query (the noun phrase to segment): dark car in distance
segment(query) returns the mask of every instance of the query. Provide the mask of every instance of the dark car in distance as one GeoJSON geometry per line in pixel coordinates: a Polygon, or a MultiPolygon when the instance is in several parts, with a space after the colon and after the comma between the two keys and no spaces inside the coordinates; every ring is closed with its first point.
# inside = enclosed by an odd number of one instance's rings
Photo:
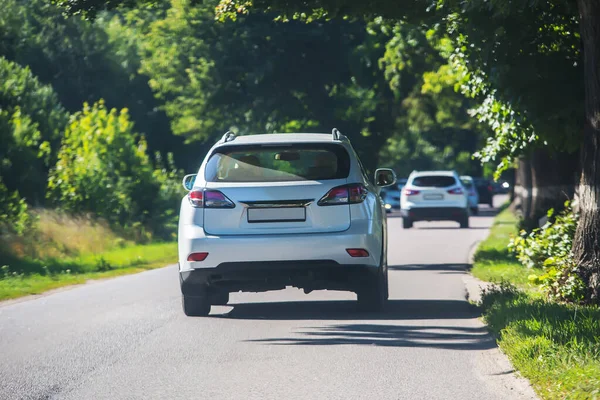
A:
{"type": "Polygon", "coordinates": [[[494,192],[493,183],[490,179],[480,178],[474,178],[473,180],[477,191],[479,196],[479,204],[487,204],[491,207],[493,207],[493,202],[494,192]]]}
{"type": "Polygon", "coordinates": [[[398,179],[397,184],[382,189],[380,194],[384,202],[385,206],[386,212],[389,213],[400,210],[400,201],[401,193],[408,179],[398,179]]]}

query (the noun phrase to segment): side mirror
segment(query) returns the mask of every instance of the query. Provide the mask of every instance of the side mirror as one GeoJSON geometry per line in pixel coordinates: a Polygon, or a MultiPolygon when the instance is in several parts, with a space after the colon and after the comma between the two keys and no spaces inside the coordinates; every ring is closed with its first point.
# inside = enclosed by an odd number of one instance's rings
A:
{"type": "Polygon", "coordinates": [[[395,173],[392,169],[384,168],[380,168],[375,171],[375,182],[377,186],[381,187],[385,187],[390,186],[396,183],[396,177],[395,173]]]}
{"type": "Polygon", "coordinates": [[[185,175],[182,181],[182,184],[185,190],[186,189],[187,191],[191,191],[194,185],[194,184],[197,174],[187,174],[189,175],[185,175]]]}

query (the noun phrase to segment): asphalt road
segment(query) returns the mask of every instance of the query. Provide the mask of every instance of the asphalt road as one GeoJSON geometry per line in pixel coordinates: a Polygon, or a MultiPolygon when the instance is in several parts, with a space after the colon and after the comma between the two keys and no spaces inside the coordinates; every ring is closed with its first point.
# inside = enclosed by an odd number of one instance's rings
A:
{"type": "Polygon", "coordinates": [[[49,295],[0,306],[0,399],[395,399],[507,399],[530,398],[529,392],[514,375],[479,319],[477,310],[465,300],[464,276],[468,254],[477,241],[485,237],[492,218],[492,210],[485,210],[481,216],[471,218],[472,229],[460,230],[452,223],[418,223],[412,230],[402,230],[400,218],[389,218],[390,303],[386,312],[373,315],[356,312],[353,294],[340,292],[314,292],[308,295],[296,289],[258,294],[233,294],[231,300],[232,307],[214,307],[210,318],[187,318],[182,314],[176,266],[81,286],[49,295]]]}

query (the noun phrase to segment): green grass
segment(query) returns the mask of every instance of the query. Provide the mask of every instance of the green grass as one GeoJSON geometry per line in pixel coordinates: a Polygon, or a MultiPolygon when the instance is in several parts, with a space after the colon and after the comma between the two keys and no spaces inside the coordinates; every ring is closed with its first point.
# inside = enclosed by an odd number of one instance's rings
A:
{"type": "Polygon", "coordinates": [[[522,288],[530,288],[528,278],[532,271],[524,267],[506,247],[511,237],[518,235],[517,219],[507,207],[497,216],[492,227],[488,238],[480,244],[474,256],[474,263],[471,271],[473,275],[481,280],[498,283],[504,281],[510,282],[522,288]]]}
{"type": "Polygon", "coordinates": [[[524,376],[529,379],[537,393],[544,399],[600,399],[600,310],[596,307],[585,307],[553,303],[512,288],[504,287],[495,289],[483,295],[484,318],[492,332],[497,336],[499,346],[510,359],[514,366],[524,376]]]}
{"type": "Polygon", "coordinates": [[[36,209],[31,213],[38,222],[25,234],[20,236],[7,234],[0,236],[0,300],[35,294],[68,285],[84,283],[91,279],[99,279],[137,272],[166,265],[175,262],[177,258],[176,242],[163,243],[137,244],[124,238],[111,229],[106,222],[86,216],[75,216],[47,209],[36,209]]]}
{"type": "Polygon", "coordinates": [[[527,278],[531,271],[520,264],[508,251],[506,247],[511,235],[517,234],[517,219],[507,209],[497,216],[488,239],[482,242],[474,257],[473,274],[484,281],[504,282],[483,294],[482,301],[485,321],[497,338],[499,346],[510,359],[516,369],[531,382],[538,395],[544,399],[600,399],[600,309],[596,307],[552,303],[543,298],[541,293],[530,286],[527,278]]]}
{"type": "Polygon", "coordinates": [[[69,285],[80,284],[92,279],[100,279],[139,272],[146,270],[164,266],[177,260],[177,244],[173,243],[157,243],[142,245],[133,245],[96,254],[86,254],[78,257],[70,258],[41,260],[37,259],[21,258],[3,259],[1,264],[9,266],[0,271],[4,277],[0,282],[0,301],[32,294],[39,294],[49,290],[69,285]],[[15,271],[41,271],[43,272],[25,273],[15,271]]]}

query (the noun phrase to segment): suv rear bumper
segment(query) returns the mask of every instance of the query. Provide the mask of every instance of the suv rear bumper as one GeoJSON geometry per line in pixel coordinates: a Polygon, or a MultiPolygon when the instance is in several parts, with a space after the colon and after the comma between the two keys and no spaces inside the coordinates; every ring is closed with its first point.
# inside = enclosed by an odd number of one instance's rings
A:
{"type": "Polygon", "coordinates": [[[458,221],[463,218],[469,216],[467,208],[451,207],[418,207],[420,208],[402,209],[400,215],[404,218],[408,218],[413,221],[444,221],[442,220],[458,221]]]}
{"type": "Polygon", "coordinates": [[[376,269],[380,264],[383,239],[380,227],[367,220],[354,221],[348,230],[341,232],[307,234],[265,235],[213,236],[205,233],[202,227],[190,225],[180,227],[178,244],[180,272],[198,269],[213,269],[227,263],[236,263],[240,264],[255,262],[267,263],[271,262],[303,260],[307,262],[313,262],[321,260],[331,260],[339,265],[367,265],[376,269]],[[188,255],[195,252],[208,252],[207,258],[201,262],[187,262],[188,255]],[[369,256],[352,258],[345,249],[364,249],[369,252],[369,256]]]}
{"type": "Polygon", "coordinates": [[[332,260],[314,260],[310,261],[283,261],[261,262],[234,262],[224,263],[214,268],[205,268],[179,272],[182,294],[193,296],[213,290],[232,292],[242,291],[247,292],[258,292],[283,289],[287,286],[291,286],[301,288],[307,291],[327,289],[332,290],[358,291],[365,282],[365,278],[377,272],[377,268],[366,265],[342,265],[332,260]]]}

